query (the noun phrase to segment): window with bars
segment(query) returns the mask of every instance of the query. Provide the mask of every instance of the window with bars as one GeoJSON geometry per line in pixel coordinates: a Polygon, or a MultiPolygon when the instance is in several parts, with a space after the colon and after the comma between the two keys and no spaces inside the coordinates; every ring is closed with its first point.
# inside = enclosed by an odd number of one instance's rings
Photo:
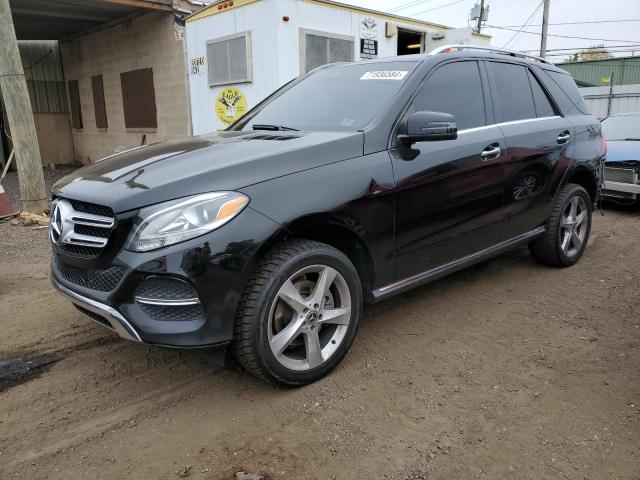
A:
{"type": "Polygon", "coordinates": [[[229,84],[248,82],[252,82],[251,32],[244,32],[236,34],[209,40],[207,46],[208,80],[209,86],[215,86],[229,84]]]}
{"type": "Polygon", "coordinates": [[[322,65],[338,62],[350,62],[354,61],[354,41],[353,37],[301,29],[300,33],[301,41],[301,73],[306,73],[322,65]]]}

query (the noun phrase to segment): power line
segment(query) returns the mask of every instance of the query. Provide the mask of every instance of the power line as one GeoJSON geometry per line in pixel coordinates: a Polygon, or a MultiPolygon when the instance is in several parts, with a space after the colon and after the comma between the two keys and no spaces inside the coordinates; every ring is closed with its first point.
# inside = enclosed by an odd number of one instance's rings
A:
{"type": "MultiPolygon", "coordinates": [[[[624,20],[612,20],[590,21],[567,22],[555,23],[548,23],[549,26],[574,25],[590,24],[611,23],[636,22],[640,22],[640,19],[626,19],[624,20]]],[[[520,25],[504,25],[502,26],[491,27],[493,28],[518,28],[520,25]]],[[[531,24],[530,27],[541,27],[541,24],[531,24]]]]}
{"type": "Polygon", "coordinates": [[[446,4],[430,9],[411,14],[414,16],[420,15],[433,11],[463,2],[464,0],[458,0],[453,2],[446,4]]]}
{"type": "MultiPolygon", "coordinates": [[[[548,36],[564,38],[600,41],[606,41],[632,43],[638,43],[638,40],[627,40],[613,39],[609,39],[590,37],[585,37],[573,36],[554,34],[548,34],[548,36]]],[[[494,26],[492,25],[486,25],[486,27],[500,29],[500,30],[515,31],[528,34],[540,36],[542,34],[538,32],[531,32],[524,30],[516,30],[511,28],[494,26]]]]}
{"type": "MultiPolygon", "coordinates": [[[[640,49],[640,43],[633,45],[613,45],[604,47],[608,50],[625,48],[623,49],[632,49],[630,51],[636,50],[640,49]]],[[[589,47],[579,46],[577,47],[570,47],[564,48],[548,49],[547,52],[568,51],[577,51],[588,50],[589,47]]],[[[529,50],[518,50],[523,53],[533,52],[537,52],[539,49],[531,49],[529,50]]]]}
{"type": "Polygon", "coordinates": [[[388,12],[392,12],[409,8],[416,6],[420,4],[426,3],[433,0],[413,0],[415,1],[408,2],[404,4],[402,4],[396,7],[389,9],[388,12]]]}
{"type": "Polygon", "coordinates": [[[503,45],[503,48],[506,48],[523,30],[536,14],[543,4],[544,0],[537,5],[537,6],[531,14],[527,19],[517,31],[513,30],[517,32],[503,45]]]}

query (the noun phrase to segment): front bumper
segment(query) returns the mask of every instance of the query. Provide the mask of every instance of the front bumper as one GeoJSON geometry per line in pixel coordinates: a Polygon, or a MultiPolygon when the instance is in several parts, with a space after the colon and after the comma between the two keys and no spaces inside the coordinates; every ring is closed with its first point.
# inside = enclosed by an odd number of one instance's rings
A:
{"type": "Polygon", "coordinates": [[[59,292],[68,298],[78,309],[82,313],[89,318],[97,323],[114,331],[121,337],[128,340],[138,342],[142,342],[141,336],[131,323],[115,309],[107,305],[83,296],[67,288],[57,281],[52,274],[51,279],[54,288],[59,292]]]}
{"type": "Polygon", "coordinates": [[[639,195],[640,193],[640,185],[636,184],[619,182],[611,181],[605,181],[604,184],[605,191],[605,195],[607,195],[607,191],[616,192],[620,192],[639,195]]]}
{"type": "MultiPolygon", "coordinates": [[[[226,345],[232,340],[236,309],[263,248],[267,248],[270,239],[279,235],[281,226],[252,209],[248,208],[233,221],[217,230],[198,238],[154,251],[134,253],[115,246],[110,256],[108,251],[91,262],[54,252],[51,273],[52,285],[73,303],[80,312],[126,339],[152,345],[182,348],[196,348],[226,345]],[[170,300],[160,305],[140,295],[141,289],[151,278],[172,280],[188,287],[197,303],[170,300]],[[67,268],[60,268],[60,262],[67,268]]],[[[169,291],[168,299],[177,292],[169,291]]]]}

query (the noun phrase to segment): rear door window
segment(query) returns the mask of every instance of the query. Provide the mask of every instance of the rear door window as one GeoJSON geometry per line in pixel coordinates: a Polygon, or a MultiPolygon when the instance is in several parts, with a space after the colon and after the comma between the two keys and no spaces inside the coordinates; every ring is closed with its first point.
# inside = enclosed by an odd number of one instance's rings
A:
{"type": "Polygon", "coordinates": [[[556,113],[547,95],[538,81],[532,73],[528,70],[528,75],[534,99],[534,102],[538,118],[543,117],[554,116],[556,113]]]}
{"type": "Polygon", "coordinates": [[[488,66],[492,72],[498,98],[498,110],[497,114],[500,122],[512,121],[533,118],[537,117],[532,90],[529,81],[527,68],[520,65],[498,62],[488,62],[488,66]]]}
{"type": "Polygon", "coordinates": [[[575,82],[571,76],[567,72],[567,74],[559,72],[545,70],[545,73],[548,74],[575,106],[579,111],[585,114],[590,114],[590,112],[584,101],[582,96],[579,91],[575,82]]]}
{"type": "Polygon", "coordinates": [[[412,111],[434,111],[448,113],[454,115],[459,130],[467,129],[485,125],[486,121],[482,82],[477,62],[473,61],[465,61],[446,64],[436,69],[428,78],[419,91],[412,104],[412,111]]]}

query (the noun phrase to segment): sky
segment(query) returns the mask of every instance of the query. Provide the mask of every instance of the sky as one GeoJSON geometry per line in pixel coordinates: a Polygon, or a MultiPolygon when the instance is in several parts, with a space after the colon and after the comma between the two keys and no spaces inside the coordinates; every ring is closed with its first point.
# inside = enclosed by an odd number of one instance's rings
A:
{"type": "MultiPolygon", "coordinates": [[[[635,55],[640,55],[640,0],[550,0],[549,35],[547,43],[548,57],[557,63],[568,57],[564,52],[556,49],[576,49],[604,43],[617,56],[628,56],[635,47],[635,55]],[[570,25],[553,25],[553,23],[596,22],[570,25]],[[586,39],[555,37],[551,35],[591,38],[586,39]],[[626,53],[615,50],[628,50],[626,53]],[[594,38],[607,40],[589,40],[594,38]]],[[[530,51],[537,55],[540,48],[540,35],[523,33],[527,31],[540,34],[543,8],[541,0],[484,0],[490,6],[488,21],[481,32],[492,35],[491,45],[522,51],[530,51]],[[529,18],[529,24],[520,35],[516,33],[529,18]],[[503,29],[491,28],[490,26],[504,27],[503,29]]],[[[342,2],[391,13],[455,27],[468,27],[469,12],[477,0],[342,0],[342,2]]]]}

